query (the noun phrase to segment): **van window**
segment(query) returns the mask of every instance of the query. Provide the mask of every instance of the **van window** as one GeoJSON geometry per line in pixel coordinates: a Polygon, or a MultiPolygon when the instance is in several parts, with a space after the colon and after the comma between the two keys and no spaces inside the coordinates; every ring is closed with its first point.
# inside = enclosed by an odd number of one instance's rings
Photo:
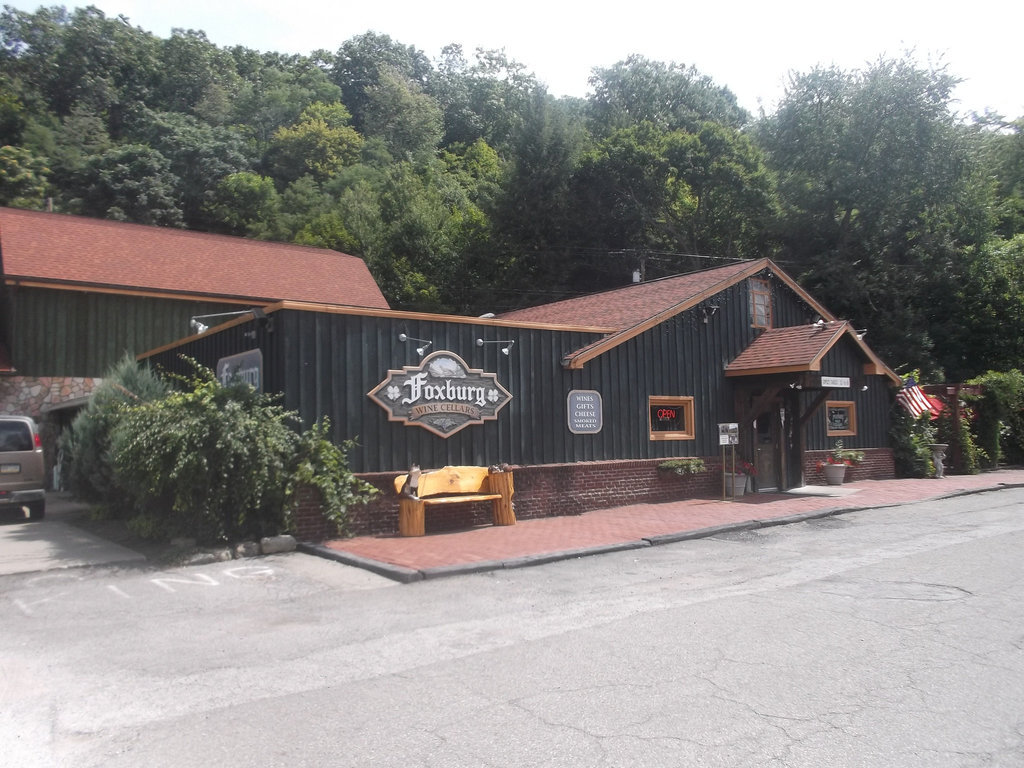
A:
{"type": "Polygon", "coordinates": [[[0,421],[0,451],[32,451],[34,447],[31,432],[27,424],[23,422],[8,422],[0,421]]]}

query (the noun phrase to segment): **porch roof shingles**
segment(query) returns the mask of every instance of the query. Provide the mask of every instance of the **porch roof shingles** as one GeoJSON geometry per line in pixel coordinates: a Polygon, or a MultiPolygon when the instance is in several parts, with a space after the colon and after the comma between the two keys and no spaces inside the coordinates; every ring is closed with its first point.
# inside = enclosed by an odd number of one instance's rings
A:
{"type": "Polygon", "coordinates": [[[807,371],[819,370],[822,357],[850,327],[848,321],[835,321],[817,325],[805,325],[767,329],[726,367],[726,376],[751,375],[757,373],[807,371]]]}
{"type": "Polygon", "coordinates": [[[127,290],[228,297],[266,301],[293,300],[385,309],[390,307],[361,258],[326,249],[59,214],[0,208],[0,249],[5,279],[93,286],[127,290]]]}

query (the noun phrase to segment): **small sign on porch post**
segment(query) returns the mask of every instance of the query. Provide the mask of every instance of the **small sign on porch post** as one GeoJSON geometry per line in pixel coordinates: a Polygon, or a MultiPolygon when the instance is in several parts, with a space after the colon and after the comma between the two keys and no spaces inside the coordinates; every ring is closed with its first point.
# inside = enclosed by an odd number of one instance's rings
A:
{"type": "Polygon", "coordinates": [[[722,459],[722,499],[735,498],[736,493],[735,482],[735,447],[739,442],[739,423],[719,423],[719,443],[721,447],[722,459]],[[732,473],[726,471],[726,446],[730,446],[732,473]],[[727,487],[726,475],[730,474],[730,482],[727,487]],[[731,490],[731,496],[727,496],[727,489],[731,490]]]}

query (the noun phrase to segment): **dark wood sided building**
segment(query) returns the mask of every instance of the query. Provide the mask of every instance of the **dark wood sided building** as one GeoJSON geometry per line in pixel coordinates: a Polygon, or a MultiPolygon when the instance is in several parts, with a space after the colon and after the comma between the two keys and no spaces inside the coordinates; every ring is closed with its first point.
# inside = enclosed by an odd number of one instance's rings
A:
{"type": "MultiPolygon", "coordinates": [[[[894,468],[887,434],[898,377],[873,353],[850,323],[836,318],[770,260],[761,259],[628,286],[608,292],[511,312],[496,318],[473,318],[292,302],[268,305],[262,318],[246,316],[143,355],[142,359],[178,370],[181,352],[221,371],[244,372],[267,391],[281,393],[285,407],[298,411],[306,423],[329,416],[336,439],[356,438],[359,446],[351,456],[353,469],[382,488],[413,463],[423,466],[510,464],[515,468],[516,510],[520,518],[576,513],[606,506],[720,493],[720,423],[739,424],[738,456],[757,466],[757,488],[782,490],[819,482],[815,463],[838,441],[867,455],[854,477],[892,477],[894,468]],[[710,470],[681,487],[678,479],[656,471],[661,460],[687,456],[703,457],[710,470]]],[[[392,491],[359,513],[354,528],[366,534],[396,529],[397,501],[392,491]]],[[[435,526],[460,525],[476,521],[471,519],[437,520],[435,526]]]]}
{"type": "Polygon", "coordinates": [[[246,310],[284,299],[348,304],[384,310],[389,306],[362,259],[325,249],[268,242],[60,214],[0,207],[0,412],[30,415],[42,423],[48,460],[54,460],[56,435],[77,408],[84,404],[102,376],[127,353],[132,355],[181,338],[189,330],[191,318],[246,310]]]}

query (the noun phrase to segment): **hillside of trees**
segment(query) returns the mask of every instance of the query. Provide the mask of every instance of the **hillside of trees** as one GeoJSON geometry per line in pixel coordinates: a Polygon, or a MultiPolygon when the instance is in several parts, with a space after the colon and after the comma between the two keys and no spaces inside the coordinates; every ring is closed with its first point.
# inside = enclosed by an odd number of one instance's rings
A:
{"type": "Polygon", "coordinates": [[[764,256],[772,257],[838,315],[869,331],[867,341],[897,370],[920,369],[931,380],[964,380],[988,370],[1019,368],[1024,353],[1024,118],[958,115],[952,97],[955,74],[905,58],[883,58],[857,72],[822,67],[794,75],[775,112],[756,116],[741,109],[730,90],[694,68],[636,57],[594,71],[587,99],[554,98],[525,66],[498,52],[447,47],[437,61],[383,34],[366,33],[305,57],[213,45],[202,32],[177,30],[166,40],[93,8],[70,11],[58,6],[29,13],[5,7],[0,19],[0,204],[328,247],[363,257],[394,308],[469,314],[496,312],[627,284],[636,268],[648,279],[764,256]]]}

